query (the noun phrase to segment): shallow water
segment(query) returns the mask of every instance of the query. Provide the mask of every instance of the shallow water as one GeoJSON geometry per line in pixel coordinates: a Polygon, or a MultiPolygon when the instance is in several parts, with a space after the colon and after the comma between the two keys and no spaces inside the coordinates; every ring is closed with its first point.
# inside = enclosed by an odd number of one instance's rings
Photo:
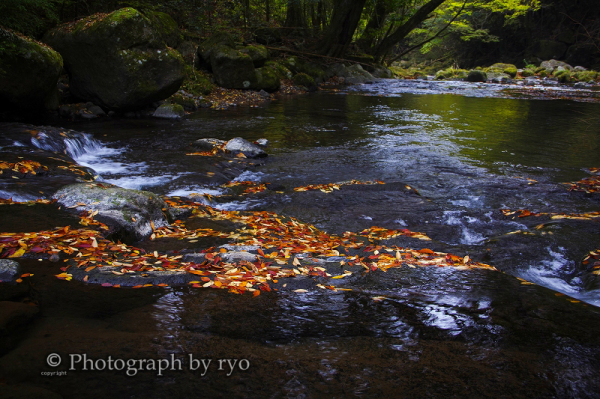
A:
{"type": "MultiPolygon", "coordinates": [[[[376,226],[425,232],[433,242],[398,237],[389,244],[456,253],[496,266],[501,272],[456,270],[444,268],[400,269],[364,274],[336,281],[353,292],[333,292],[316,289],[310,279],[275,284],[279,291],[253,298],[212,290],[178,288],[121,291],[52,280],[38,288],[45,299],[44,315],[21,346],[0,359],[0,367],[9,381],[30,382],[74,398],[94,387],[99,398],[114,389],[116,397],[145,397],[150,389],[156,397],[190,396],[201,392],[209,397],[598,397],[600,305],[600,294],[581,262],[588,252],[598,248],[599,221],[547,222],[547,228],[535,229],[541,222],[532,217],[512,220],[499,212],[503,208],[562,213],[598,211],[598,197],[569,192],[561,183],[587,177],[587,168],[600,166],[600,103],[507,99],[497,86],[479,89],[476,85],[386,82],[281,99],[256,109],[203,110],[180,121],[114,119],[64,126],[92,134],[103,146],[91,153],[73,154],[78,162],[94,168],[103,180],[125,187],[183,196],[193,193],[220,194],[224,189],[203,184],[191,144],[198,137],[269,139],[267,163],[248,170],[236,179],[269,183],[277,189],[233,200],[212,199],[211,205],[224,209],[267,210],[299,219],[334,234],[376,226]],[[65,356],[75,350],[97,357],[205,357],[215,362],[204,377],[188,367],[158,377],[150,370],[128,378],[124,372],[72,371],[65,379],[40,379],[39,371],[49,369],[38,352],[54,351],[65,356]],[[381,180],[387,184],[346,186],[332,193],[293,191],[298,186],[354,180],[368,181],[381,180]],[[221,358],[247,359],[251,368],[227,374],[214,365],[221,358]],[[518,276],[538,285],[522,285],[518,276]],[[65,335],[73,335],[66,343],[56,337],[65,335]],[[307,293],[295,293],[295,288],[308,288],[307,293]],[[517,230],[532,234],[508,234],[517,230]]],[[[30,262],[31,271],[51,277],[48,265],[30,262]]]]}

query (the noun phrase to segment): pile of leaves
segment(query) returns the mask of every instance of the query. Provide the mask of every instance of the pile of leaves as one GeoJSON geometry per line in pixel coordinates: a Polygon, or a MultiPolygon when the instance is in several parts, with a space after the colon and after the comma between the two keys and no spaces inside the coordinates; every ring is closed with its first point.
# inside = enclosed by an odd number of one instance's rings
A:
{"type": "Polygon", "coordinates": [[[568,213],[560,213],[538,212],[533,212],[529,210],[525,209],[515,210],[515,211],[508,209],[501,209],[502,214],[505,216],[522,218],[532,216],[536,217],[545,216],[549,216],[553,219],[566,219],[585,220],[589,220],[597,218],[600,218],[600,212],[576,213],[566,214],[568,213]]]}
{"type": "Polygon", "coordinates": [[[386,184],[382,181],[364,181],[352,180],[348,182],[311,185],[303,186],[294,188],[294,191],[301,192],[306,191],[319,190],[326,193],[330,193],[335,190],[339,190],[341,186],[348,185],[363,185],[386,184]]]}
{"type": "MultiPolygon", "coordinates": [[[[284,278],[303,276],[327,279],[341,279],[354,273],[347,270],[333,277],[325,268],[316,265],[315,258],[333,258],[343,266],[362,266],[365,273],[399,267],[427,267],[432,266],[468,269],[478,268],[495,270],[492,266],[472,261],[468,256],[464,257],[433,251],[429,249],[412,249],[381,245],[379,241],[402,235],[423,239],[427,239],[425,235],[407,230],[389,230],[378,227],[367,229],[358,234],[349,232],[341,236],[330,235],[294,218],[281,217],[271,212],[244,212],[219,210],[189,201],[182,201],[172,198],[167,201],[172,207],[192,210],[193,217],[210,218],[216,220],[227,220],[243,224],[242,228],[229,232],[222,232],[204,228],[192,230],[187,229],[181,220],[169,226],[155,229],[150,239],[171,238],[185,239],[191,242],[201,237],[221,237],[233,240],[233,245],[256,247],[256,261],[224,261],[227,249],[214,247],[203,250],[204,260],[200,263],[182,261],[183,255],[162,254],[156,251],[150,252],[131,246],[110,241],[104,238],[101,231],[108,228],[94,218],[98,212],[83,212],[80,217],[80,224],[87,226],[98,226],[97,230],[86,228],[74,229],[69,226],[52,230],[26,233],[0,233],[0,257],[16,258],[24,256],[47,257],[56,262],[61,256],[67,263],[55,277],[70,281],[74,276],[69,270],[82,269],[87,273],[97,268],[118,275],[142,274],[155,271],[183,272],[199,276],[198,280],[191,281],[192,288],[209,287],[229,290],[234,293],[252,292],[254,296],[271,289],[269,283],[284,278]]],[[[317,284],[319,288],[338,289],[332,285],[317,284]]],[[[106,286],[121,287],[106,282],[106,286]]],[[[87,274],[82,281],[89,280],[87,274]]],[[[151,286],[147,284],[133,287],[151,286]]]]}
{"type": "Polygon", "coordinates": [[[26,174],[36,175],[40,169],[44,170],[48,170],[48,167],[42,165],[38,162],[30,160],[25,160],[14,163],[11,163],[3,161],[0,161],[0,174],[3,174],[5,170],[10,171],[17,173],[26,174]]]}
{"type": "Polygon", "coordinates": [[[600,275],[600,249],[597,250],[593,251],[591,251],[586,257],[583,261],[582,264],[588,266],[593,270],[591,274],[600,275]]]}
{"type": "Polygon", "coordinates": [[[569,186],[569,191],[576,191],[588,193],[588,194],[600,192],[600,168],[591,168],[589,169],[593,176],[588,177],[575,182],[564,183],[569,186]]]}

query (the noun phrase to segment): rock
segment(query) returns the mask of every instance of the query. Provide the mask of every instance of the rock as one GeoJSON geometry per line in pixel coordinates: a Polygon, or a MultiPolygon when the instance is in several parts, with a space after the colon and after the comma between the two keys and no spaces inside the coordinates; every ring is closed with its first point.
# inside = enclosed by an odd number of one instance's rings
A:
{"type": "Polygon", "coordinates": [[[247,46],[239,50],[239,51],[245,54],[249,55],[252,60],[255,67],[259,68],[264,66],[268,58],[268,53],[267,49],[263,46],[247,46]]]}
{"type": "Polygon", "coordinates": [[[0,304],[0,357],[15,347],[22,335],[25,328],[37,314],[39,310],[36,306],[32,306],[21,302],[2,301],[0,304]]]}
{"type": "Polygon", "coordinates": [[[559,67],[562,67],[570,71],[572,70],[572,66],[562,61],[558,61],[554,59],[550,59],[552,60],[544,61],[540,64],[540,68],[543,68],[549,72],[547,73],[551,73],[559,67]]]}
{"type": "Polygon", "coordinates": [[[5,282],[14,282],[21,274],[21,269],[19,263],[13,260],[7,259],[0,259],[0,281],[5,282]]]}
{"type": "Polygon", "coordinates": [[[227,252],[221,255],[222,259],[226,262],[231,262],[229,263],[244,261],[250,262],[254,262],[258,260],[257,255],[248,252],[242,251],[230,251],[232,252],[227,252]]]}
{"type": "Polygon", "coordinates": [[[268,140],[265,138],[261,138],[257,140],[256,141],[255,143],[263,148],[268,146],[268,140]]]}
{"type": "Polygon", "coordinates": [[[163,27],[133,8],[124,8],[106,15],[97,14],[72,23],[61,25],[45,35],[44,40],[58,50],[63,57],[66,68],[70,76],[70,91],[75,97],[92,102],[108,109],[140,109],[154,102],[167,98],[178,90],[184,78],[184,61],[179,53],[166,45],[170,33],[163,27]]]}
{"type": "Polygon", "coordinates": [[[168,47],[175,48],[183,41],[183,37],[175,20],[170,15],[163,12],[153,11],[146,11],[142,12],[151,22],[157,34],[160,35],[160,38],[168,47]]]}
{"type": "Polygon", "coordinates": [[[265,98],[265,99],[270,98],[270,94],[264,90],[261,89],[258,94],[262,97],[265,98]]]}
{"type": "Polygon", "coordinates": [[[153,114],[153,117],[159,118],[170,119],[180,119],[185,116],[185,111],[182,105],[178,104],[163,104],[159,106],[153,114]]]}
{"type": "Polygon", "coordinates": [[[376,67],[375,67],[372,73],[373,76],[377,78],[384,78],[388,79],[393,77],[393,72],[388,68],[382,66],[378,66],[376,67]]]}
{"type": "Polygon", "coordinates": [[[58,95],[57,83],[63,67],[63,60],[60,54],[45,45],[6,29],[0,27],[0,107],[13,111],[33,111],[43,109],[58,109],[58,95]]]}
{"type": "Polygon", "coordinates": [[[561,83],[570,83],[571,81],[571,72],[563,67],[559,67],[554,71],[553,76],[561,83]]]}
{"type": "Polygon", "coordinates": [[[211,65],[216,83],[222,87],[234,89],[248,89],[257,85],[258,79],[253,62],[250,56],[225,45],[219,45],[211,51],[211,65]]]}
{"type": "Polygon", "coordinates": [[[587,68],[586,68],[582,66],[575,66],[573,69],[574,72],[582,72],[587,71],[587,68]]]}
{"type": "Polygon", "coordinates": [[[496,83],[500,83],[502,84],[507,83],[511,80],[509,75],[505,73],[491,72],[487,72],[487,79],[489,82],[496,83]]]}
{"type": "Polygon", "coordinates": [[[355,64],[345,69],[346,76],[345,82],[348,84],[356,84],[371,83],[376,79],[370,73],[364,70],[360,64],[355,64]]]}
{"type": "Polygon", "coordinates": [[[531,76],[533,77],[528,77],[524,79],[524,85],[529,86],[535,86],[535,85],[540,83],[540,80],[536,77],[531,76]]]}
{"type": "Polygon", "coordinates": [[[203,150],[207,151],[211,151],[212,150],[216,147],[220,147],[224,146],[227,142],[226,141],[213,138],[204,138],[196,140],[193,144],[193,145],[197,147],[198,147],[203,150]]]}
{"type": "Polygon", "coordinates": [[[92,105],[92,106],[88,108],[88,111],[92,113],[93,115],[98,116],[102,116],[106,115],[106,114],[102,108],[96,105],[92,105]]]}
{"type": "Polygon", "coordinates": [[[267,92],[274,92],[278,90],[281,86],[281,82],[274,68],[268,67],[263,67],[255,69],[256,79],[256,83],[250,86],[251,89],[258,90],[263,90],[267,92]]]}
{"type": "Polygon", "coordinates": [[[228,141],[224,149],[232,153],[243,153],[245,157],[251,158],[266,157],[267,153],[259,146],[239,137],[237,137],[228,141]]]}
{"type": "Polygon", "coordinates": [[[229,33],[225,32],[217,32],[201,44],[198,47],[197,54],[196,67],[201,69],[205,69],[212,72],[211,57],[214,50],[219,46],[224,45],[231,48],[235,48],[235,42],[233,38],[229,33]]]}
{"type": "Polygon", "coordinates": [[[184,41],[177,47],[177,51],[180,53],[186,64],[194,66],[196,62],[198,47],[194,42],[188,41],[184,41]]]}
{"type": "Polygon", "coordinates": [[[466,80],[469,82],[486,82],[487,80],[487,75],[484,71],[480,70],[470,70],[468,74],[466,80]]]}
{"type": "Polygon", "coordinates": [[[195,98],[192,96],[185,95],[177,93],[168,99],[174,104],[178,104],[182,106],[184,110],[190,112],[197,111],[198,107],[195,98]]]}
{"type": "Polygon", "coordinates": [[[511,64],[503,63],[497,63],[487,68],[487,72],[502,73],[509,75],[509,77],[513,78],[515,77],[517,73],[517,69],[515,65],[511,64]]]}
{"type": "Polygon", "coordinates": [[[310,76],[304,73],[299,73],[295,75],[294,75],[292,79],[295,85],[300,86],[306,87],[309,90],[313,89],[312,88],[316,89],[317,87],[314,79],[310,76]]]}
{"type": "Polygon", "coordinates": [[[152,224],[157,228],[168,225],[168,221],[162,209],[168,210],[167,204],[154,193],[143,191],[126,189],[104,183],[93,183],[91,184],[74,184],[63,187],[54,194],[53,198],[66,208],[77,206],[77,213],[82,210],[93,211],[98,211],[96,218],[111,228],[110,234],[124,242],[132,243],[149,237],[153,232],[152,224]]]}

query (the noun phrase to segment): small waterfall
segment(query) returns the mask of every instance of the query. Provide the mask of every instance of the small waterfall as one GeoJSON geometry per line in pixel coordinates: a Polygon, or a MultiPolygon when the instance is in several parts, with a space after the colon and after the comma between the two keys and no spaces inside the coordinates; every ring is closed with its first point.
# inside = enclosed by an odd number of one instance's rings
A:
{"type": "Polygon", "coordinates": [[[35,147],[49,151],[66,154],[74,159],[86,153],[97,151],[102,148],[102,144],[90,134],[79,132],[48,127],[42,127],[36,135],[31,137],[31,142],[35,147]]]}

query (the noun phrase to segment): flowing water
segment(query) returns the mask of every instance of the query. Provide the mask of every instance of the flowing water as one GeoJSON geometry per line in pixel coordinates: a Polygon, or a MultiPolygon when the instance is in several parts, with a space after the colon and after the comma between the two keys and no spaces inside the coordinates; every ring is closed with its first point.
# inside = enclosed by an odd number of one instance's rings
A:
{"type": "Polygon", "coordinates": [[[57,339],[65,333],[78,353],[89,351],[97,357],[178,357],[246,359],[251,367],[228,375],[214,364],[204,377],[189,367],[160,376],[148,370],[130,378],[116,371],[109,389],[100,385],[107,372],[81,372],[39,383],[66,396],[86,393],[93,385],[104,394],[114,389],[118,397],[143,397],[150,390],[160,397],[198,394],[213,397],[599,397],[600,331],[600,285],[581,262],[588,252],[600,248],[599,220],[538,221],[535,217],[512,218],[502,215],[501,209],[556,213],[582,213],[600,210],[599,197],[570,192],[563,183],[588,177],[587,168],[600,166],[600,104],[558,100],[549,101],[508,98],[499,86],[384,81],[375,84],[281,99],[261,107],[231,109],[225,112],[204,109],[180,121],[113,119],[75,124],[67,127],[92,134],[95,141],[86,144],[90,151],[69,150],[79,163],[93,168],[104,182],[176,197],[197,193],[220,194],[223,188],[204,184],[198,174],[192,141],[209,137],[226,140],[239,136],[252,141],[263,137],[269,140],[267,161],[235,178],[271,184],[275,189],[233,200],[212,199],[211,205],[228,210],[266,210],[297,218],[334,235],[376,226],[425,232],[432,242],[397,238],[396,245],[455,253],[494,265],[501,272],[449,270],[445,268],[397,269],[354,277],[345,285],[355,291],[334,293],[316,289],[301,294],[286,290],[254,298],[207,290],[172,289],[118,292],[76,283],[64,287],[70,294],[59,293],[58,282],[47,282],[48,305],[43,323],[22,346],[0,360],[19,364],[9,378],[23,379],[35,364],[15,359],[42,347],[43,334],[51,334],[46,351],[73,353],[57,339]],[[354,180],[383,181],[387,184],[346,186],[332,193],[293,191],[294,187],[354,180]],[[59,320],[69,320],[74,330],[66,331],[59,320]],[[406,185],[418,191],[419,195],[407,195],[406,185]],[[69,385],[69,377],[78,380],[78,389],[69,385]],[[523,286],[516,276],[536,284],[523,286]]]}

